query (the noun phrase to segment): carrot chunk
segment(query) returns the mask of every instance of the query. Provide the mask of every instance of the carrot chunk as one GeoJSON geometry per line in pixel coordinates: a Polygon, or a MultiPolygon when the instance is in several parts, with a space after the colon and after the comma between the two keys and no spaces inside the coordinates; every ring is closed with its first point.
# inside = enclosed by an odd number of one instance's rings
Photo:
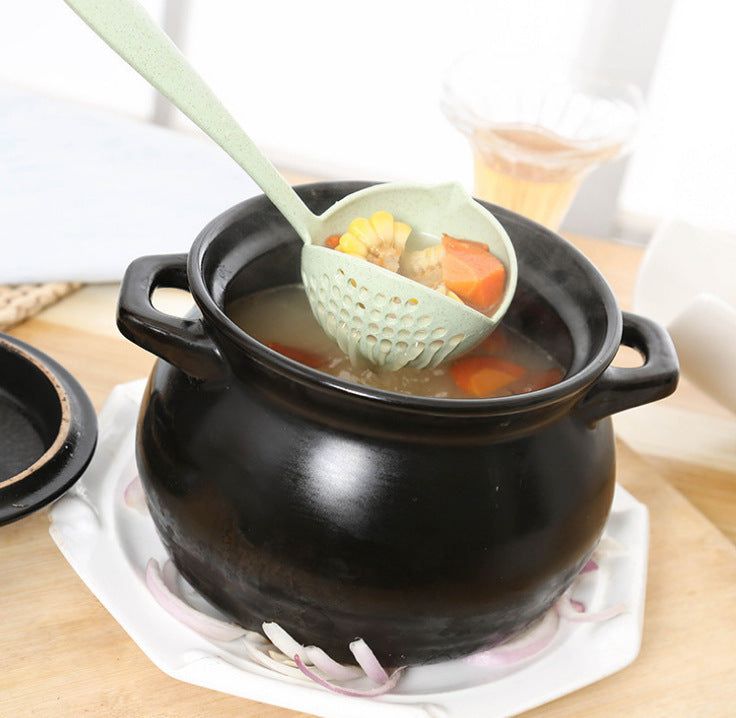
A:
{"type": "Polygon", "coordinates": [[[326,359],[318,354],[277,342],[272,342],[265,345],[279,353],[291,359],[313,368],[319,368],[326,363],[326,359]]]}
{"type": "Polygon", "coordinates": [[[326,238],[323,245],[331,249],[335,249],[339,245],[340,239],[340,235],[335,234],[330,236],[326,238]]]}
{"type": "Polygon", "coordinates": [[[492,254],[485,243],[453,238],[446,234],[441,238],[445,251],[442,263],[443,281],[448,290],[453,292],[465,303],[481,311],[488,311],[501,299],[505,286],[506,274],[504,265],[492,254]]]}
{"type": "Polygon", "coordinates": [[[449,370],[452,377],[458,387],[467,393],[479,398],[485,398],[491,396],[501,389],[521,378],[527,372],[526,368],[518,364],[495,357],[485,356],[469,355],[458,360],[451,365],[449,370]]]}

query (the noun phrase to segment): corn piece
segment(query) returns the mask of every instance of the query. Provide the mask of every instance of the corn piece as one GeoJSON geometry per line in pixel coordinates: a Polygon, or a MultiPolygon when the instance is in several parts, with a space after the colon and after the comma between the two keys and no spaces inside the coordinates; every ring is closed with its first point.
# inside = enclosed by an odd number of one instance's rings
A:
{"type": "Polygon", "coordinates": [[[348,231],[361,241],[369,248],[375,247],[380,244],[379,238],[368,219],[360,217],[353,220],[350,224],[348,231]]]}
{"type": "Polygon", "coordinates": [[[366,257],[368,253],[368,247],[350,231],[343,234],[340,238],[337,249],[347,254],[362,257],[366,257]]]}
{"type": "Polygon", "coordinates": [[[394,246],[400,250],[398,251],[402,251],[411,232],[411,227],[403,222],[394,222],[393,234],[394,242],[394,246]]]}
{"type": "Polygon", "coordinates": [[[463,304],[462,299],[454,292],[443,285],[440,285],[437,289],[443,293],[447,297],[463,304]]]}
{"type": "Polygon", "coordinates": [[[393,243],[394,239],[394,220],[392,215],[385,211],[377,211],[370,217],[370,223],[377,236],[384,244],[393,243]]]}

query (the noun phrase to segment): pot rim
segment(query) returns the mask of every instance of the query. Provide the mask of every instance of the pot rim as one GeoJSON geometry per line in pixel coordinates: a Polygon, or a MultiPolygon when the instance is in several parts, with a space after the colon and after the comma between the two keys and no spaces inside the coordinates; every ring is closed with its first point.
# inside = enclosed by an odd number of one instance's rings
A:
{"type": "MultiPolygon", "coordinates": [[[[610,286],[600,272],[584,254],[558,234],[524,217],[499,206],[477,200],[494,214],[505,227],[508,223],[533,229],[564,248],[586,272],[593,288],[601,299],[608,319],[605,335],[598,350],[582,368],[553,386],[507,397],[458,399],[418,396],[380,389],[337,378],[284,356],[253,338],[232,321],[214,299],[205,282],[202,269],[207,251],[226,228],[239,218],[251,212],[255,203],[269,201],[262,193],[226,210],[204,227],[195,240],[187,258],[187,271],[190,291],[205,320],[266,369],[277,372],[287,378],[323,391],[332,391],[355,398],[412,410],[446,413],[516,413],[565,401],[582,394],[610,365],[619,349],[622,333],[623,321],[618,302],[610,286]]],[[[326,181],[297,185],[296,189],[303,195],[335,189],[347,194],[374,183],[346,181],[326,181]]]]}

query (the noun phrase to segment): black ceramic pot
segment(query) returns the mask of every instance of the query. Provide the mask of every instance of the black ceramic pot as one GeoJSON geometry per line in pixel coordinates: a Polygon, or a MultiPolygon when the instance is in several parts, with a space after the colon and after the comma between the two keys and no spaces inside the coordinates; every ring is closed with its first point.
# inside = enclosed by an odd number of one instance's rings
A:
{"type": "MultiPolygon", "coordinates": [[[[460,400],[413,397],[352,385],[291,361],[253,340],[228,319],[223,309],[231,299],[271,286],[298,281],[301,242],[269,201],[261,196],[238,205],[214,220],[198,237],[188,255],[143,257],[130,266],[121,289],[118,322],[125,336],[159,357],[141,407],[136,458],[155,525],[180,571],[202,594],[245,626],[258,629],[263,621],[276,621],[300,641],[317,645],[344,659],[349,641],[362,636],[386,665],[395,666],[457,657],[503,640],[537,620],[570,584],[593,550],[603,530],[612,501],[615,463],[611,413],[661,398],[674,390],[678,374],[676,354],[667,334],[653,322],[621,312],[608,285],[586,259],[559,236],[508,211],[489,206],[508,231],[519,259],[519,289],[505,322],[543,346],[567,368],[566,378],[556,386],[511,398],[460,400]],[[159,286],[189,289],[201,313],[181,320],[158,312],[150,302],[151,292],[159,286]],[[609,366],[621,344],[641,350],[645,364],[632,370],[609,366]]],[[[326,183],[300,187],[301,196],[317,214],[362,183],[326,183]]]]}

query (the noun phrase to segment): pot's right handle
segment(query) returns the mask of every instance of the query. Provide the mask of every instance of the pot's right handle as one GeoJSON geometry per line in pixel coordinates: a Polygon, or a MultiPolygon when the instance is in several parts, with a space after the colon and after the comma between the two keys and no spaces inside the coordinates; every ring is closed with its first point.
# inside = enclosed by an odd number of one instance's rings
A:
{"type": "Polygon", "coordinates": [[[153,306],[152,297],[154,290],[161,287],[175,288],[189,291],[186,254],[141,256],[130,264],[123,278],[118,301],[117,318],[118,327],[122,334],[134,343],[160,357],[195,378],[206,379],[223,374],[224,362],[219,350],[204,328],[201,319],[195,320],[173,316],[160,311],[153,306]]]}
{"type": "Polygon", "coordinates": [[[627,368],[609,366],[592,386],[575,408],[575,414],[585,422],[592,424],[609,415],[663,398],[675,391],[679,376],[679,364],[674,345],[667,331],[657,323],[639,315],[623,312],[623,330],[621,344],[635,349],[643,355],[644,363],[641,367],[627,368]]]}

